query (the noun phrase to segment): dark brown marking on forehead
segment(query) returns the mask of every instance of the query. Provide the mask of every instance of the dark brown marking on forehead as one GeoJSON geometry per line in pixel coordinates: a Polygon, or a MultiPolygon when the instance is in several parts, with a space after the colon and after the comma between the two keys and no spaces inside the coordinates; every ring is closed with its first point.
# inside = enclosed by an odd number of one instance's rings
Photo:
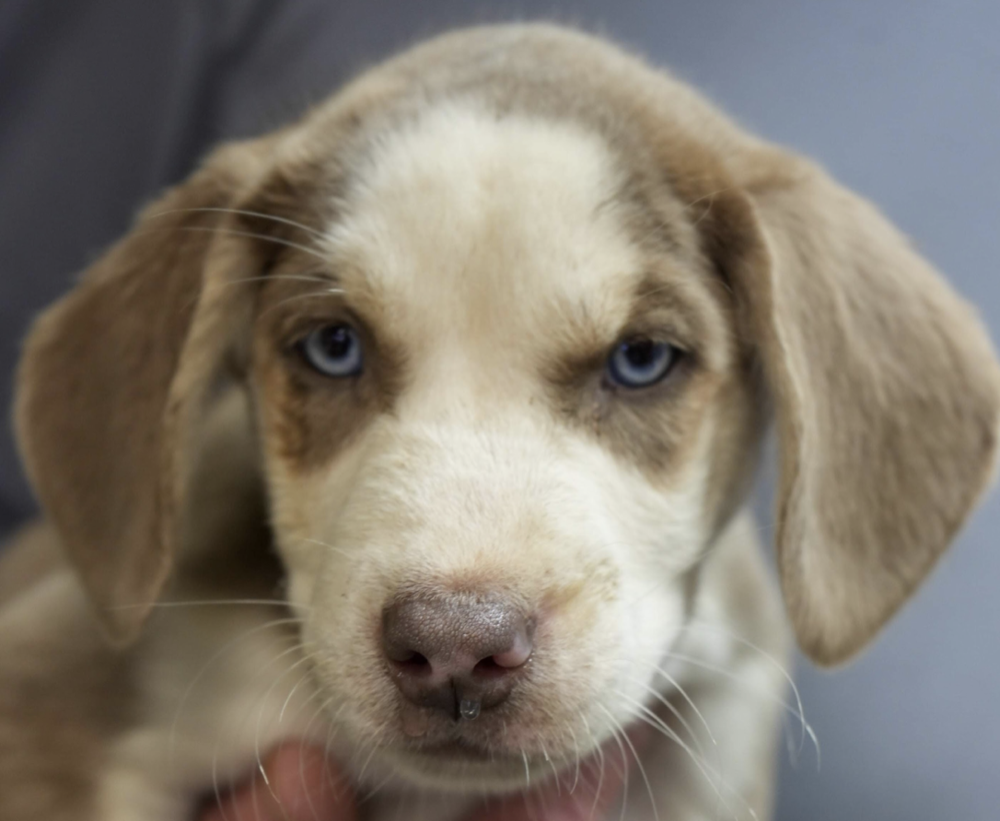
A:
{"type": "Polygon", "coordinates": [[[363,154],[361,147],[371,145],[373,136],[386,128],[386,113],[412,90],[408,84],[396,82],[373,83],[370,75],[363,93],[356,93],[358,84],[345,88],[301,120],[276,133],[270,168],[245,196],[236,203],[237,228],[255,236],[265,272],[278,262],[291,244],[315,247],[320,234],[329,228],[343,206],[351,175],[363,154]]]}
{"type": "Polygon", "coordinates": [[[686,218],[685,208],[671,187],[662,168],[653,162],[648,151],[636,151],[629,155],[622,153],[621,146],[608,145],[619,167],[621,182],[605,206],[616,208],[617,218],[626,232],[638,246],[652,255],[665,255],[682,263],[690,264],[697,261],[699,246],[696,232],[686,218]]]}
{"type": "Polygon", "coordinates": [[[699,359],[704,366],[716,371],[723,369],[730,341],[728,300],[724,290],[715,279],[698,270],[687,270],[668,264],[657,271],[652,263],[647,272],[634,285],[631,307],[625,329],[628,334],[649,335],[666,330],[669,334],[668,340],[699,359]]]}
{"type": "MultiPolygon", "coordinates": [[[[251,195],[237,205],[236,229],[245,232],[246,238],[255,248],[261,262],[260,271],[266,274],[282,261],[289,252],[309,255],[301,249],[314,249],[319,253],[319,237],[334,216],[334,205],[336,194],[342,187],[342,178],[334,162],[323,162],[319,157],[311,161],[277,166],[251,195]]],[[[314,257],[312,267],[316,267],[314,257]]]]}

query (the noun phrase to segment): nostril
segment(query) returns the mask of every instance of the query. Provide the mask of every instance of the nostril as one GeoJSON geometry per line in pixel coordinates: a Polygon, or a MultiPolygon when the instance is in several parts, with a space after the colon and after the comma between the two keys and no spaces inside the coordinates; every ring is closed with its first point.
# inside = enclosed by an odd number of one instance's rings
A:
{"type": "Polygon", "coordinates": [[[426,657],[414,651],[402,657],[393,659],[394,662],[398,669],[409,674],[425,674],[431,672],[431,663],[426,657]]]}
{"type": "Polygon", "coordinates": [[[478,662],[473,669],[473,674],[482,677],[496,677],[504,675],[508,669],[496,662],[495,656],[491,656],[483,659],[478,662]]]}
{"type": "Polygon", "coordinates": [[[523,666],[531,656],[532,648],[531,641],[526,632],[516,637],[510,649],[481,659],[475,666],[473,670],[474,674],[497,677],[513,671],[523,666]]]}

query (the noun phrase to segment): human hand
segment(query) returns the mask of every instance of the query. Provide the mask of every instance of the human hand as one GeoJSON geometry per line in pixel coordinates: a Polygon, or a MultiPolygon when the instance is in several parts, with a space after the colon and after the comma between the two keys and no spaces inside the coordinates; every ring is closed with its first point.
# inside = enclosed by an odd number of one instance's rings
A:
{"type": "MultiPolygon", "coordinates": [[[[359,814],[356,800],[333,762],[327,761],[322,748],[297,744],[281,746],[266,758],[263,766],[267,781],[258,772],[255,780],[224,797],[221,804],[213,804],[200,815],[198,821],[357,821],[359,814]]],[[[520,794],[492,802],[475,811],[465,821],[587,821],[602,818],[617,800],[629,771],[629,761],[623,761],[617,747],[611,746],[604,751],[605,758],[599,767],[597,758],[582,764],[580,777],[573,775],[563,779],[563,785],[550,784],[525,795],[520,794]],[[571,791],[567,782],[575,783],[576,788],[571,791]]],[[[634,737],[633,743],[642,741],[634,737]]]]}
{"type": "Polygon", "coordinates": [[[217,802],[213,799],[198,817],[198,821],[357,821],[358,813],[355,799],[333,763],[327,759],[321,747],[291,743],[279,747],[264,759],[262,766],[267,775],[266,781],[258,770],[252,781],[234,790],[217,802]]]}

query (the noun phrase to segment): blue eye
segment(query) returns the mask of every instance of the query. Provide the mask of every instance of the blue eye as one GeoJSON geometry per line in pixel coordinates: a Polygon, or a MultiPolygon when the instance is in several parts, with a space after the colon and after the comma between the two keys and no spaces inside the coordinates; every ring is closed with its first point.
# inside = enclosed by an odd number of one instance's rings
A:
{"type": "Polygon", "coordinates": [[[352,376],[361,372],[363,363],[362,347],[356,331],[348,325],[341,324],[325,326],[315,329],[299,343],[299,349],[306,362],[321,373],[327,376],[337,378],[352,376]]]}
{"type": "Polygon", "coordinates": [[[606,373],[612,382],[623,387],[634,389],[650,386],[662,380],[670,371],[680,355],[680,351],[669,343],[642,338],[623,341],[614,350],[608,360],[606,373]]]}

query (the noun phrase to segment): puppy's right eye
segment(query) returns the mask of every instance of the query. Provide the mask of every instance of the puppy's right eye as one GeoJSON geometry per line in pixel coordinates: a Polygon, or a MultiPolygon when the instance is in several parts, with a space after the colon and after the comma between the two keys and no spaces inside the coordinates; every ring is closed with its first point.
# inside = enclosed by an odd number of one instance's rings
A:
{"type": "Polygon", "coordinates": [[[345,324],[338,324],[320,327],[312,331],[298,343],[297,347],[304,360],[312,367],[324,375],[335,378],[354,376],[361,372],[363,365],[363,353],[360,338],[353,328],[345,324]]]}
{"type": "Polygon", "coordinates": [[[648,387],[661,381],[667,376],[681,356],[681,351],[669,343],[640,337],[621,342],[608,359],[606,370],[609,381],[624,388],[633,389],[648,387]]]}

